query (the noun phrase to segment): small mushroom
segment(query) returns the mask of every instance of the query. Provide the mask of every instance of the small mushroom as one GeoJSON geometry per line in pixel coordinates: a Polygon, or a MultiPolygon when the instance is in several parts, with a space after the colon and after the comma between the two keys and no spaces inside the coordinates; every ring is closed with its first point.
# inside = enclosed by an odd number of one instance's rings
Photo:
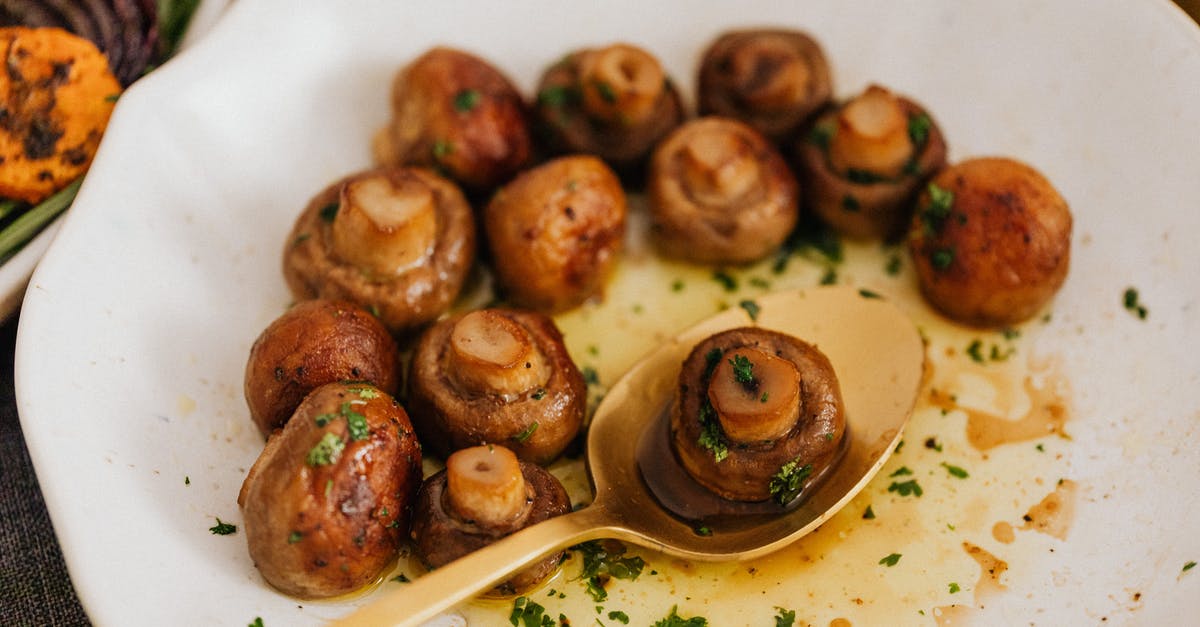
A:
{"type": "Polygon", "coordinates": [[[726,32],[708,46],[701,62],[698,81],[698,107],[701,115],[716,115],[737,119],[750,125],[774,142],[781,142],[794,136],[809,117],[830,102],[832,91],[831,73],[824,54],[815,40],[801,31],[785,29],[760,29],[726,32]]]}
{"type": "Polygon", "coordinates": [[[579,305],[599,293],[608,277],[622,246],[627,208],[625,194],[616,175],[598,158],[587,156],[571,156],[556,159],[524,172],[497,192],[485,208],[483,218],[498,284],[507,299],[518,305],[548,312],[559,312],[579,305]]]}
{"type": "Polygon", "coordinates": [[[383,168],[350,175],[315,196],[295,223],[284,250],[284,275],[295,299],[324,298],[349,300],[374,313],[393,334],[402,334],[418,328],[445,312],[457,297],[473,264],[475,253],[475,226],[471,208],[456,185],[430,170],[418,168],[383,168]]]}
{"type": "Polygon", "coordinates": [[[244,392],[252,419],[264,436],[283,426],[307,394],[321,385],[342,381],[367,381],[385,392],[394,393],[399,385],[398,349],[394,340],[379,320],[353,303],[317,299],[297,303],[268,326],[252,345],[244,379],[244,392]]]}
{"type": "Polygon", "coordinates": [[[687,122],[669,135],[653,152],[647,184],[653,237],[661,249],[671,256],[703,263],[747,263],[763,258],[782,244],[796,224],[798,216],[798,192],[797,184],[784,159],[762,135],[747,125],[731,119],[710,117],[687,122]]]}
{"type": "Polygon", "coordinates": [[[586,384],[563,344],[562,336],[550,318],[536,312],[485,308],[441,321],[423,333],[414,350],[408,381],[409,409],[422,441],[429,449],[444,457],[456,450],[485,443],[501,444],[512,449],[521,459],[543,465],[557,458],[576,436],[582,424],[586,403],[586,384]]]}
{"type": "Polygon", "coordinates": [[[631,174],[643,161],[655,144],[684,119],[682,100],[657,58],[642,48],[618,42],[608,46],[572,52],[545,72],[539,84],[534,109],[539,131],[553,153],[585,153],[597,155],[624,174],[631,174]]]}
{"type": "Polygon", "coordinates": [[[837,378],[828,359],[814,346],[780,332],[748,327],[719,332],[696,345],[683,364],[670,424],[670,443],[684,470],[698,483],[721,498],[750,502],[772,500],[786,506],[837,461],[846,427],[844,407],[837,378]]]}
{"type": "Polygon", "coordinates": [[[909,243],[922,293],[929,303],[955,321],[977,326],[992,327],[1014,324],[1031,318],[1049,302],[1064,282],[1069,268],[1072,215],[1066,201],[1044,176],[1026,164],[1007,158],[974,158],[948,167],[931,180],[919,198],[909,233],[909,243]]]}
{"type": "MultiPolygon", "coordinates": [[[[549,472],[535,464],[519,461],[512,451],[497,444],[460,449],[448,458],[446,468],[425,481],[417,498],[411,534],[417,556],[429,567],[437,568],[524,528],[570,511],[569,498],[561,483],[549,472]]],[[[498,593],[509,595],[530,589],[553,572],[565,554],[560,551],[522,570],[495,588],[498,593]]]]}
{"type": "Polygon", "coordinates": [[[820,115],[798,147],[798,167],[807,203],[820,218],[839,232],[853,238],[890,238],[902,235],[910,215],[912,201],[923,183],[946,163],[946,145],[942,132],[929,113],[917,103],[877,85],[873,85],[835,110],[820,115]]]}
{"type": "Polygon", "coordinates": [[[410,523],[410,514],[421,480],[421,450],[405,411],[391,396],[376,387],[361,383],[333,383],[321,386],[308,395],[282,430],[275,433],[248,473],[238,497],[250,556],[266,581],[284,593],[301,598],[323,598],[349,593],[375,580],[395,559],[410,523]]]}
{"type": "Polygon", "coordinates": [[[434,167],[473,192],[487,191],[509,179],[531,159],[532,147],[526,106],[520,94],[508,78],[485,61],[463,51],[438,46],[428,51],[402,69],[395,79],[392,92],[393,119],[374,139],[373,149],[377,162],[388,166],[411,165],[434,167]]]}

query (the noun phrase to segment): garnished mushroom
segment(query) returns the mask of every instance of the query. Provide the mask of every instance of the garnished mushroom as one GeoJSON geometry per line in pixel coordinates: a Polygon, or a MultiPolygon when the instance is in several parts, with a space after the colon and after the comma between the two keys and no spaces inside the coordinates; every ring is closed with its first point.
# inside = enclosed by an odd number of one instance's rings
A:
{"type": "Polygon", "coordinates": [[[816,347],[782,333],[756,328],[739,328],[718,333],[697,344],[684,362],[679,378],[679,393],[673,408],[670,426],[671,446],[685,471],[699,484],[722,498],[738,501],[763,501],[771,498],[782,506],[794,500],[803,490],[836,462],[845,432],[844,408],[837,379],[828,360],[816,347]]]}
{"type": "Polygon", "coordinates": [[[745,122],[773,141],[779,142],[794,136],[807,119],[831,100],[832,86],[829,66],[819,45],[808,35],[800,31],[783,29],[761,29],[729,32],[720,36],[705,52],[699,72],[698,97],[700,114],[730,117],[745,122]]]}
{"type": "Polygon", "coordinates": [[[587,155],[559,158],[524,172],[497,192],[486,207],[483,216],[497,281],[505,297],[517,305],[550,312],[557,312],[577,306],[600,292],[622,246],[627,208],[625,194],[616,175],[599,159],[587,155]]]}
{"type": "Polygon", "coordinates": [[[645,50],[629,44],[619,43],[600,48],[579,50],[569,54],[545,72],[539,85],[535,111],[540,131],[552,153],[593,153],[627,175],[638,166],[656,143],[682,121],[684,112],[680,97],[657,58],[645,50]]]}
{"type": "Polygon", "coordinates": [[[525,460],[544,465],[558,457],[573,440],[581,426],[586,404],[586,383],[567,352],[560,333],[550,318],[534,312],[486,308],[441,321],[426,331],[417,343],[411,363],[408,385],[409,408],[423,444],[443,457],[458,449],[485,443],[504,444],[525,460]]]}
{"type": "Polygon", "coordinates": [[[877,85],[872,86],[835,110],[820,116],[799,145],[798,165],[807,201],[819,217],[841,233],[854,238],[889,238],[901,235],[910,215],[911,202],[923,183],[945,164],[946,144],[940,129],[926,110],[916,103],[877,85]]]}
{"type": "Polygon", "coordinates": [[[746,263],[762,258],[782,244],[795,225],[798,217],[798,191],[796,182],[784,160],[767,140],[751,127],[731,119],[711,117],[688,122],[678,128],[655,149],[647,183],[652,223],[651,232],[659,246],[669,255],[703,263],[746,263]]]}
{"type": "MultiPolygon", "coordinates": [[[[445,469],[426,480],[417,498],[411,534],[418,557],[430,568],[439,567],[524,528],[570,511],[570,503],[566,491],[554,476],[535,464],[519,461],[512,451],[500,445],[485,445],[460,450],[449,456],[445,469]]],[[[496,588],[501,594],[513,594],[532,587],[553,572],[563,558],[563,552],[559,552],[517,573],[496,588]]]]}
{"type": "Polygon", "coordinates": [[[315,389],[300,405],[284,428],[273,435],[245,479],[239,497],[250,555],[266,581],[283,592],[301,598],[323,598],[351,592],[372,581],[394,560],[409,526],[410,513],[421,478],[421,451],[404,410],[388,393],[363,383],[332,383],[315,389]]]}
{"type": "Polygon", "coordinates": [[[1045,177],[1028,165],[1008,158],[976,158],[948,167],[931,180],[918,200],[908,239],[923,296],[936,308],[958,322],[987,327],[1014,324],[1032,317],[1049,302],[1065,280],[1069,268],[1072,216],[1066,201],[1045,177]]]}
{"type": "Polygon", "coordinates": [[[323,298],[350,300],[377,315],[392,333],[403,334],[426,324],[448,309],[459,293],[475,257],[475,229],[471,207],[455,184],[429,170],[418,168],[385,168],[352,175],[325,189],[313,199],[294,225],[284,252],[284,275],[296,299],[323,298]]]}
{"type": "Polygon", "coordinates": [[[323,384],[344,381],[367,381],[385,392],[394,393],[399,385],[398,350],[394,340],[378,319],[352,303],[318,299],[298,303],[275,320],[261,333],[252,346],[244,377],[244,392],[252,418],[264,436],[283,426],[308,393],[323,384]]]}
{"type": "Polygon", "coordinates": [[[396,77],[392,92],[393,121],[376,135],[373,147],[376,160],[386,166],[413,165],[434,167],[472,192],[486,191],[508,180],[530,160],[532,145],[524,100],[509,79],[482,59],[462,51],[440,47],[428,51],[404,68],[396,77]]]}

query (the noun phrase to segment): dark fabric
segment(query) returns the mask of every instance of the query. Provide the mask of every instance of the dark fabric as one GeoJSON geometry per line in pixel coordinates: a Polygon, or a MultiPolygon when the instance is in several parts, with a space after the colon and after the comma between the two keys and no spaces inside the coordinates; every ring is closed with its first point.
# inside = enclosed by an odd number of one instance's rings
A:
{"type": "Polygon", "coordinates": [[[0,625],[8,626],[89,625],[88,620],[74,593],[38,484],[24,441],[15,405],[13,363],[17,318],[15,314],[0,329],[0,625]]]}

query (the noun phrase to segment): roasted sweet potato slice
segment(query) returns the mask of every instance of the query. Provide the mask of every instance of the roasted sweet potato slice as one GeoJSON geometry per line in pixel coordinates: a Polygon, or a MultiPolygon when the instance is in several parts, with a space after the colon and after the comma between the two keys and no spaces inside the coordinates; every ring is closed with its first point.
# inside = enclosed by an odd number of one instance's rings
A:
{"type": "Polygon", "coordinates": [[[121,88],[110,70],[106,57],[89,41],[57,28],[0,27],[0,51],[3,55],[4,71],[0,73],[0,196],[37,203],[84,173],[93,158],[121,88]]]}

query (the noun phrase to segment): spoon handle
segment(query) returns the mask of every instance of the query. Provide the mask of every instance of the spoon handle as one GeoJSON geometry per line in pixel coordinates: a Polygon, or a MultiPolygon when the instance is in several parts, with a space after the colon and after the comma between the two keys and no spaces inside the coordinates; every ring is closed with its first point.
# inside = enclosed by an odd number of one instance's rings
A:
{"type": "Polygon", "coordinates": [[[389,591],[385,595],[332,625],[363,625],[416,626],[438,615],[441,611],[502,581],[518,568],[552,552],[580,542],[607,536],[607,532],[616,531],[611,516],[601,507],[594,505],[536,524],[419,577],[412,582],[389,591]]]}

